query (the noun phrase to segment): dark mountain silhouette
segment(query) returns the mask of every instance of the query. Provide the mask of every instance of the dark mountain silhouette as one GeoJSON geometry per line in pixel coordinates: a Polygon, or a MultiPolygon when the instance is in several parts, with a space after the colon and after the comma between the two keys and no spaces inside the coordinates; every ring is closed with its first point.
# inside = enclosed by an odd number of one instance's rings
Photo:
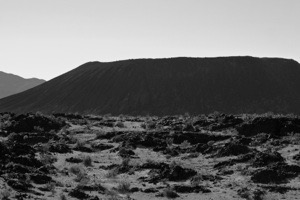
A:
{"type": "Polygon", "coordinates": [[[27,112],[31,111],[54,112],[72,112],[102,114],[126,114],[141,115],[148,114],[161,115],[182,114],[188,111],[190,114],[209,113],[216,111],[231,113],[261,113],[271,111],[277,113],[293,113],[300,114],[300,64],[293,60],[274,58],[234,57],[220,57],[218,58],[180,58],[158,59],[143,59],[119,61],[106,63],[98,62],[89,62],[71,71],[41,85],[24,92],[0,100],[0,111],[27,112]]]}
{"type": "Polygon", "coordinates": [[[41,84],[45,82],[45,80],[37,79],[38,78],[25,79],[21,77],[16,75],[10,74],[3,72],[0,71],[0,99],[17,93],[22,92],[29,89],[41,84]]]}

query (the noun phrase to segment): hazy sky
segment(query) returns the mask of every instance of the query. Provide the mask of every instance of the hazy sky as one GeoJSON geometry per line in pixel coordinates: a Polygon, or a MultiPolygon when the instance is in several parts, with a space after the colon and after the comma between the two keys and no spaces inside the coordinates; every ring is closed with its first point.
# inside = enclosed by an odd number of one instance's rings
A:
{"type": "Polygon", "coordinates": [[[300,0],[0,0],[0,70],[20,75],[27,78],[36,77],[48,80],[72,69],[88,61],[110,61],[134,58],[177,57],[177,56],[202,57],[245,55],[264,57],[281,57],[290,58],[300,61],[300,0]]]}

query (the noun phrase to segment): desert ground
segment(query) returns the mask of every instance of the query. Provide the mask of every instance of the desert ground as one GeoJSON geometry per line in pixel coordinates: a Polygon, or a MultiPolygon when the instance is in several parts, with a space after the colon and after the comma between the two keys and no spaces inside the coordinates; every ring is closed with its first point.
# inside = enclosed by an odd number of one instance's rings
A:
{"type": "Polygon", "coordinates": [[[224,200],[237,199],[259,200],[288,199],[299,199],[300,193],[300,118],[294,115],[256,114],[227,115],[216,112],[208,115],[191,116],[187,114],[183,115],[159,117],[153,116],[100,116],[57,113],[52,115],[45,115],[41,113],[32,113],[19,115],[11,113],[0,113],[0,199],[56,199],[87,199],[92,200],[103,199],[107,200],[128,199],[142,200],[157,199],[224,200]]]}

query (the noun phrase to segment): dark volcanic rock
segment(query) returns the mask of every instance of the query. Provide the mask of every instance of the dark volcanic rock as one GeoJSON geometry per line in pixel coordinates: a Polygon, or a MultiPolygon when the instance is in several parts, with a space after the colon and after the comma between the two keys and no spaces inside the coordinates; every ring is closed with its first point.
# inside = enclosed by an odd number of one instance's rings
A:
{"type": "Polygon", "coordinates": [[[9,163],[5,165],[5,168],[4,166],[1,172],[3,173],[5,172],[9,173],[11,172],[16,173],[23,174],[31,172],[30,168],[27,167],[20,164],[13,163],[9,163]]]}
{"type": "Polygon", "coordinates": [[[175,191],[169,188],[166,188],[164,191],[156,195],[158,197],[167,197],[169,199],[173,199],[179,197],[180,197],[175,191]]]}
{"type": "Polygon", "coordinates": [[[6,126],[6,131],[18,133],[23,132],[46,131],[45,132],[52,130],[56,131],[60,129],[66,125],[67,124],[63,121],[59,120],[47,116],[30,114],[22,114],[12,118],[12,122],[11,126],[7,127],[6,126]]]}
{"type": "Polygon", "coordinates": [[[288,165],[284,163],[276,163],[264,169],[260,169],[254,172],[251,178],[252,181],[256,183],[262,183],[266,184],[271,183],[286,183],[289,179],[294,178],[298,176],[300,172],[300,167],[295,165],[288,165]]]}
{"type": "Polygon", "coordinates": [[[177,181],[186,180],[193,176],[194,176],[198,173],[197,172],[191,169],[186,169],[180,166],[176,165],[177,166],[172,167],[168,175],[167,173],[166,176],[168,176],[169,180],[172,181],[177,181]]]}
{"type": "Polygon", "coordinates": [[[49,151],[55,153],[53,152],[60,153],[70,153],[73,151],[70,148],[67,144],[59,143],[53,143],[55,144],[51,144],[49,148],[49,151]]]}
{"type": "Polygon", "coordinates": [[[50,182],[51,180],[52,182],[52,178],[44,174],[31,174],[30,177],[32,181],[36,184],[45,184],[50,182]]]}
{"type": "Polygon", "coordinates": [[[253,165],[254,166],[259,167],[268,165],[274,163],[278,162],[280,163],[284,162],[284,158],[277,152],[260,152],[255,155],[255,156],[252,163],[253,165]]]}
{"type": "Polygon", "coordinates": [[[25,144],[15,143],[11,143],[9,147],[10,153],[14,155],[14,156],[27,155],[29,154],[32,155],[36,152],[35,151],[31,146],[25,144]]]}
{"type": "Polygon", "coordinates": [[[21,132],[23,133],[11,133],[8,138],[10,142],[14,142],[28,144],[32,144],[32,145],[40,143],[47,143],[49,140],[54,139],[52,140],[57,140],[60,138],[54,133],[40,133],[42,132],[37,133],[31,132],[32,133],[25,132],[21,132]]]}
{"type": "Polygon", "coordinates": [[[251,136],[256,135],[260,133],[267,133],[273,135],[280,136],[285,135],[292,132],[297,133],[295,132],[300,132],[300,119],[295,118],[281,117],[274,117],[270,116],[272,117],[257,117],[252,120],[248,122],[244,123],[238,127],[237,128],[239,134],[247,136],[251,136]]]}
{"type": "Polygon", "coordinates": [[[159,191],[157,189],[153,188],[149,188],[142,190],[142,192],[147,193],[156,193],[159,191]]]}
{"type": "Polygon", "coordinates": [[[72,163],[79,163],[83,162],[83,160],[79,158],[76,158],[72,157],[70,158],[66,158],[66,161],[72,163]]]}
{"type": "Polygon", "coordinates": [[[124,158],[133,156],[134,155],[135,155],[134,151],[130,149],[122,148],[121,148],[118,153],[118,155],[124,158]]]}
{"type": "Polygon", "coordinates": [[[91,145],[92,147],[93,148],[101,151],[114,148],[114,146],[109,144],[98,143],[94,143],[91,145]]]}
{"type": "Polygon", "coordinates": [[[212,131],[222,130],[225,129],[230,128],[242,123],[243,121],[244,120],[236,116],[233,115],[229,115],[221,114],[217,116],[214,116],[213,120],[211,120],[211,124],[206,128],[212,131]]]}
{"type": "Polygon", "coordinates": [[[43,167],[43,164],[33,156],[31,155],[24,155],[20,156],[14,157],[10,160],[13,161],[15,163],[20,164],[26,166],[37,168],[41,167],[42,165],[43,167]]]}
{"type": "Polygon", "coordinates": [[[1,161],[7,158],[8,154],[9,154],[9,150],[8,149],[4,143],[0,142],[0,153],[1,151],[0,156],[0,161],[1,161]]]}
{"type": "Polygon", "coordinates": [[[220,149],[219,150],[216,156],[220,157],[227,156],[236,156],[242,154],[246,154],[250,152],[251,151],[247,146],[240,144],[236,144],[233,142],[228,144],[224,147],[220,149]]]}
{"type": "Polygon", "coordinates": [[[78,199],[88,199],[90,196],[82,191],[76,188],[72,190],[69,194],[70,196],[78,199]]]}
{"type": "Polygon", "coordinates": [[[19,192],[31,192],[36,195],[42,195],[42,194],[30,189],[34,186],[30,184],[30,180],[36,184],[46,184],[52,181],[52,179],[49,175],[50,172],[55,174],[55,168],[52,164],[48,162],[47,157],[40,156],[41,161],[36,158],[38,153],[36,149],[38,149],[39,145],[33,147],[24,143],[21,143],[17,141],[11,141],[11,138],[5,142],[0,142],[0,148],[1,152],[0,159],[0,176],[4,178],[4,179],[10,187],[19,192]]]}
{"type": "Polygon", "coordinates": [[[90,147],[85,145],[83,146],[77,146],[73,148],[73,150],[82,152],[91,153],[95,151],[90,147]]]}
{"type": "Polygon", "coordinates": [[[26,181],[16,180],[8,180],[7,183],[9,186],[16,190],[20,192],[25,192],[29,190],[29,188],[33,187],[32,186],[31,184],[24,182],[26,181]]]}
{"type": "Polygon", "coordinates": [[[96,191],[102,194],[104,194],[106,190],[106,188],[99,184],[90,184],[86,185],[82,185],[78,186],[77,185],[78,189],[85,191],[96,191]]]}
{"type": "Polygon", "coordinates": [[[202,143],[204,144],[209,142],[210,141],[216,141],[225,140],[231,137],[232,136],[220,135],[216,135],[204,133],[184,132],[186,133],[179,132],[177,132],[172,136],[174,140],[172,141],[176,144],[180,144],[185,141],[187,141],[191,144],[195,144],[202,143]]]}
{"type": "Polygon", "coordinates": [[[147,164],[150,166],[145,166],[144,164],[143,168],[154,168],[149,172],[151,179],[150,177],[150,182],[157,182],[164,179],[167,179],[171,181],[181,181],[186,180],[196,175],[198,173],[197,172],[191,169],[184,168],[178,165],[170,165],[170,166],[164,163],[158,163],[154,164],[147,164]]]}
{"type": "Polygon", "coordinates": [[[299,153],[293,156],[294,161],[295,160],[299,161],[300,159],[300,153],[299,153]]]}
{"type": "Polygon", "coordinates": [[[101,133],[97,133],[97,137],[95,138],[100,139],[111,139],[116,136],[119,135],[125,134],[123,133],[125,132],[120,132],[115,131],[111,132],[106,132],[102,133],[101,131],[101,133]]]}

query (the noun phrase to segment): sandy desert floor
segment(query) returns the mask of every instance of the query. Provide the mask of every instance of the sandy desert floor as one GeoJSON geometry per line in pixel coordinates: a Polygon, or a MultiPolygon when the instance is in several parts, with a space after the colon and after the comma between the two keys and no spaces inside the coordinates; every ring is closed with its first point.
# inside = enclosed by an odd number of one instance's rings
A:
{"type": "Polygon", "coordinates": [[[300,183],[299,179],[300,169],[300,119],[296,116],[285,116],[269,114],[261,115],[228,115],[216,113],[210,115],[192,116],[140,117],[120,116],[116,117],[108,116],[84,116],[69,114],[57,114],[50,116],[39,114],[16,115],[4,112],[1,116],[0,147],[0,192],[0,198],[5,199],[108,199],[165,199],[169,198],[198,200],[261,199],[299,199],[300,193],[300,183]]]}

